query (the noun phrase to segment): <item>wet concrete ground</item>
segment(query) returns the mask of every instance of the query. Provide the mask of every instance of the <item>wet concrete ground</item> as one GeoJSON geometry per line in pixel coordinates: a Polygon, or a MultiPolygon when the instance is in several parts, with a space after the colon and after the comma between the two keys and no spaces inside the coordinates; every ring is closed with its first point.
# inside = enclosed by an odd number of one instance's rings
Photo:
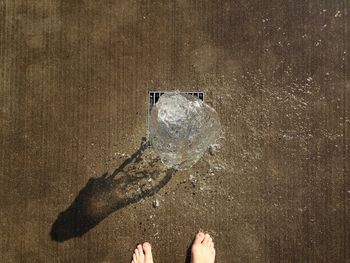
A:
{"type": "Polygon", "coordinates": [[[0,246],[1,262],[129,262],[132,250],[137,243],[146,240],[153,244],[156,262],[184,262],[193,234],[201,228],[214,236],[217,252],[217,262],[350,262],[350,205],[349,150],[350,100],[349,41],[349,3],[344,0],[322,1],[227,1],[178,0],[174,1],[141,1],[2,0],[0,4],[0,125],[1,129],[0,166],[0,246]],[[200,90],[206,92],[206,102],[218,111],[226,133],[220,151],[213,155],[208,154],[189,171],[167,172],[148,148],[142,155],[138,150],[146,133],[147,91],[156,90],[200,90]]]}

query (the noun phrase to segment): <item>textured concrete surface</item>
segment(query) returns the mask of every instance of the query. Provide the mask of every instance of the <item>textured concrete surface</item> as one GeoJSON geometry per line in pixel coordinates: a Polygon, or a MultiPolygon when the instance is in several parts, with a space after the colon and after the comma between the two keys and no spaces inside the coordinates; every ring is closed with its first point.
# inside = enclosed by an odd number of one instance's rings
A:
{"type": "Polygon", "coordinates": [[[215,238],[218,262],[350,262],[349,101],[350,97],[349,44],[349,2],[344,0],[323,1],[319,0],[301,1],[222,0],[214,1],[186,0],[163,1],[139,0],[34,0],[0,0],[0,241],[0,262],[129,262],[132,249],[137,242],[148,240],[153,244],[156,262],[183,262],[193,234],[200,228],[209,231],[215,238]],[[140,145],[146,133],[147,90],[170,89],[197,90],[206,91],[206,101],[218,111],[225,130],[222,149],[212,157],[209,153],[189,171],[166,172],[148,149],[140,158],[140,145]],[[152,206],[157,199],[159,207],[152,206]],[[112,176],[116,168],[119,175],[112,176]]]}

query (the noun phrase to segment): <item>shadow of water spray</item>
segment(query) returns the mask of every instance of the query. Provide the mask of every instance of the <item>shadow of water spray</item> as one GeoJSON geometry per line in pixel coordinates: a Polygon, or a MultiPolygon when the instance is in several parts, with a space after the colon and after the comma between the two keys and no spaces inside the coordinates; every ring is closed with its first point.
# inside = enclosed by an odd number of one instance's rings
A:
{"type": "Polygon", "coordinates": [[[143,160],[143,156],[149,145],[148,142],[143,141],[139,149],[127,159],[110,175],[106,173],[97,178],[90,178],[86,185],[82,188],[77,196],[70,206],[64,211],[59,214],[56,220],[53,224],[50,233],[52,240],[62,242],[76,237],[80,237],[98,224],[112,213],[131,204],[135,203],[146,197],[152,196],[156,193],[169,182],[175,172],[174,168],[162,171],[159,158],[148,158],[148,160],[143,160]]]}

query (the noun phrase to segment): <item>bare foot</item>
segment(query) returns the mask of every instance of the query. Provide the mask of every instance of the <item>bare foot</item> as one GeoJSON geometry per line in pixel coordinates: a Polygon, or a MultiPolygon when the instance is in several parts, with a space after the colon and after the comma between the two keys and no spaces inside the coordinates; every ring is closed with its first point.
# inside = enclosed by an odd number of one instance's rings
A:
{"type": "Polygon", "coordinates": [[[147,242],[146,242],[141,245],[141,244],[138,245],[134,252],[132,261],[130,262],[133,263],[153,263],[153,259],[151,249],[151,245],[147,242]]]}
{"type": "Polygon", "coordinates": [[[204,234],[203,232],[199,232],[196,236],[192,246],[192,252],[191,263],[214,263],[215,259],[215,253],[214,244],[209,234],[204,234]]]}

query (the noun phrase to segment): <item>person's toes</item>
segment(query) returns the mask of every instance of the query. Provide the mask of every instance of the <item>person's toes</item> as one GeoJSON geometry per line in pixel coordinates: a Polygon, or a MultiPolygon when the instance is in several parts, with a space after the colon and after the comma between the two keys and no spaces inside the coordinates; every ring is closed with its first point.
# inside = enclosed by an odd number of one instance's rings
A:
{"type": "Polygon", "coordinates": [[[210,241],[208,245],[210,249],[214,249],[214,244],[211,240],[211,243],[210,241]]]}
{"type": "Polygon", "coordinates": [[[143,251],[142,246],[140,243],[137,247],[138,252],[139,256],[143,256],[144,255],[143,251]]]}
{"type": "Polygon", "coordinates": [[[137,257],[135,253],[133,255],[133,262],[137,263],[135,262],[137,262],[137,257]]]}
{"type": "Polygon", "coordinates": [[[134,254],[137,256],[135,257],[139,257],[139,252],[137,248],[134,250],[134,254]]]}
{"type": "Polygon", "coordinates": [[[142,247],[145,254],[145,259],[146,263],[151,262],[153,262],[151,248],[152,250],[150,243],[146,242],[144,243],[143,243],[142,247]]]}
{"type": "Polygon", "coordinates": [[[211,239],[210,235],[209,234],[205,234],[204,239],[202,243],[207,246],[209,243],[211,239]]]}
{"type": "Polygon", "coordinates": [[[205,235],[203,232],[198,232],[200,233],[197,233],[193,244],[196,245],[198,245],[202,243],[204,239],[205,235]]]}
{"type": "Polygon", "coordinates": [[[144,251],[146,252],[144,253],[150,253],[151,251],[151,247],[150,243],[146,242],[144,242],[142,246],[144,251]]]}

